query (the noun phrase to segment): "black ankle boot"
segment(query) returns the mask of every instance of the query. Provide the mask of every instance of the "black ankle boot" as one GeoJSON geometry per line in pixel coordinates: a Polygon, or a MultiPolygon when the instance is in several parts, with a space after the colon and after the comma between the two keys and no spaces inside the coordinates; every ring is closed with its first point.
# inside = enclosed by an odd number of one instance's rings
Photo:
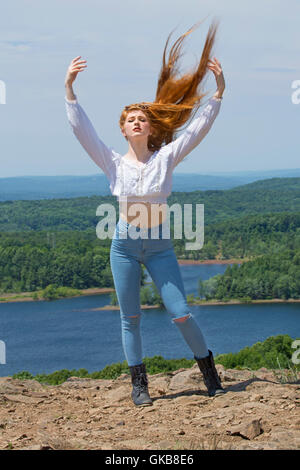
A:
{"type": "Polygon", "coordinates": [[[226,391],[222,388],[220,378],[215,367],[214,359],[212,353],[209,349],[209,356],[202,358],[197,358],[195,355],[194,357],[198,364],[199,368],[203,375],[204,382],[207,388],[209,396],[213,396],[226,393],[224,392],[226,391]]]}
{"type": "Polygon", "coordinates": [[[135,405],[140,406],[152,405],[153,403],[149,395],[148,388],[148,382],[145,365],[143,363],[136,366],[131,366],[129,367],[131,374],[131,379],[133,387],[131,396],[135,405]]]}

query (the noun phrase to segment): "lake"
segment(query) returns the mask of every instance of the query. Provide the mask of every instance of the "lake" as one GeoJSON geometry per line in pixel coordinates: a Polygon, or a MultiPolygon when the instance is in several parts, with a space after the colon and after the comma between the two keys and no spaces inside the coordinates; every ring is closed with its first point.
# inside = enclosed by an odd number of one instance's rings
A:
{"type": "MultiPolygon", "coordinates": [[[[34,375],[38,373],[49,373],[62,369],[75,369],[84,368],[91,372],[101,370],[107,365],[125,360],[121,342],[121,333],[119,311],[97,311],[91,310],[111,303],[109,294],[102,294],[50,301],[4,303],[0,304],[0,339],[6,343],[6,364],[0,364],[0,376],[7,376],[23,370],[29,371],[34,375]]],[[[300,303],[295,303],[276,304],[191,306],[191,310],[204,334],[208,347],[216,355],[221,353],[236,352],[245,347],[279,334],[288,334],[293,338],[300,337],[300,303]]],[[[167,359],[185,357],[192,360],[193,355],[181,336],[179,330],[171,321],[168,313],[163,309],[143,309],[142,330],[144,356],[161,355],[167,359]]],[[[225,271],[227,265],[180,265],[187,294],[197,294],[197,285],[199,277],[204,280],[225,271]]]]}

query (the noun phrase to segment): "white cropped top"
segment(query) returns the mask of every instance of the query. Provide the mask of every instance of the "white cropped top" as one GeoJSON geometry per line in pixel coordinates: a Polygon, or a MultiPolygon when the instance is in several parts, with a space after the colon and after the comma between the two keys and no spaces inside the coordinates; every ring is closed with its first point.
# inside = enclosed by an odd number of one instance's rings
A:
{"type": "Polygon", "coordinates": [[[154,152],[146,163],[139,165],[116,152],[112,147],[108,148],[98,136],[92,124],[75,96],[76,100],[68,100],[65,96],[66,109],[69,122],[75,135],[83,147],[96,164],[101,168],[109,180],[111,193],[117,197],[119,201],[161,203],[166,203],[167,197],[172,193],[172,174],[174,169],[202,140],[210,129],[220,109],[221,99],[213,97],[209,99],[207,104],[198,117],[193,120],[182,134],[173,141],[154,152]]]}

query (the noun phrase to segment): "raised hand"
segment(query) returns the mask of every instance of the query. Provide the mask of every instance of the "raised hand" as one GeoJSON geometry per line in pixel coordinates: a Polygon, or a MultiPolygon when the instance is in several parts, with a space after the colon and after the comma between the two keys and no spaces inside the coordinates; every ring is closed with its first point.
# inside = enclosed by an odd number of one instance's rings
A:
{"type": "Polygon", "coordinates": [[[216,80],[218,91],[218,95],[220,95],[221,96],[225,88],[225,82],[223,73],[222,68],[220,62],[216,59],[218,58],[214,57],[213,60],[208,60],[209,65],[208,63],[207,67],[214,73],[216,80]]]}
{"type": "Polygon", "coordinates": [[[86,62],[86,60],[80,60],[81,56],[76,56],[71,62],[67,70],[66,76],[65,79],[65,85],[72,85],[77,76],[78,72],[82,72],[87,67],[86,62]]]}

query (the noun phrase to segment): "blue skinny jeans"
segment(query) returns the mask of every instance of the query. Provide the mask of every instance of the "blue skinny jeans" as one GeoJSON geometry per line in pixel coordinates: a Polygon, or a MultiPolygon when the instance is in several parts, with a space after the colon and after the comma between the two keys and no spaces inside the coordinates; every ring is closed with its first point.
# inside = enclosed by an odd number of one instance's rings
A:
{"type": "Polygon", "coordinates": [[[151,228],[140,228],[132,225],[120,218],[115,228],[110,251],[110,261],[120,312],[123,350],[129,366],[141,365],[143,359],[142,344],[140,328],[141,319],[140,298],[141,275],[142,271],[141,262],[146,267],[161,296],[166,309],[196,358],[202,358],[209,355],[205,340],[199,327],[192,315],[188,306],[180,269],[174,250],[172,241],[169,235],[169,223],[168,219],[161,224],[151,228]]]}

